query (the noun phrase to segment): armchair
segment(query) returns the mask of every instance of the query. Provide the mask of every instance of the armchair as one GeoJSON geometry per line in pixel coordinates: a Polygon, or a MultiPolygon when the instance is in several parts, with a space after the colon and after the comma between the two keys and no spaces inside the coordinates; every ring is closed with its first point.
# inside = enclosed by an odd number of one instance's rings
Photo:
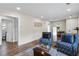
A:
{"type": "Polygon", "coordinates": [[[52,36],[51,32],[44,32],[43,31],[42,36],[39,41],[40,43],[41,44],[42,44],[49,47],[48,50],[51,48],[52,44],[52,36]]]}

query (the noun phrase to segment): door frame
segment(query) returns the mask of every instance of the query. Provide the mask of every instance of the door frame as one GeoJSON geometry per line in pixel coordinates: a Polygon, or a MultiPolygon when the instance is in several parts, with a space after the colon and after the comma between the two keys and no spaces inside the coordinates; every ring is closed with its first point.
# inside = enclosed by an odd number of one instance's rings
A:
{"type": "Polygon", "coordinates": [[[17,45],[19,45],[19,21],[18,17],[6,16],[0,16],[0,28],[1,28],[0,31],[0,45],[2,45],[2,30],[1,26],[2,28],[1,24],[2,26],[2,19],[16,19],[18,24],[17,27],[18,30],[17,35],[18,36],[17,39],[17,45]]]}

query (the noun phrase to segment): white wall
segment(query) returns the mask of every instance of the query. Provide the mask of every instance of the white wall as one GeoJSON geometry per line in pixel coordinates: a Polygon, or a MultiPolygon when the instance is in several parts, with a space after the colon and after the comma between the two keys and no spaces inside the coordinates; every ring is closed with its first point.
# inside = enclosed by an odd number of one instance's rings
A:
{"type": "Polygon", "coordinates": [[[45,28],[47,32],[51,32],[51,25],[49,21],[46,21],[45,24],[45,28]]]}
{"type": "Polygon", "coordinates": [[[7,32],[6,41],[9,42],[13,42],[13,23],[10,22],[7,26],[7,32]]]}
{"type": "MultiPolygon", "coordinates": [[[[46,24],[45,26],[46,23],[45,22],[40,20],[41,19],[34,18],[31,16],[27,16],[26,14],[17,12],[7,11],[0,11],[0,15],[3,16],[7,16],[18,17],[19,21],[18,23],[19,27],[18,26],[19,31],[18,44],[19,45],[21,45],[32,41],[35,40],[39,39],[41,37],[41,33],[44,31],[46,31],[46,24]],[[36,28],[34,26],[34,21],[38,20],[37,21],[39,20],[42,24],[42,27],[36,28]]],[[[0,39],[0,41],[1,41],[1,40],[0,39]]]]}
{"type": "Polygon", "coordinates": [[[77,33],[77,32],[78,31],[74,30],[77,26],[77,22],[78,24],[77,19],[79,18],[73,18],[69,19],[66,19],[66,32],[69,33],[74,33],[72,34],[77,33]]]}
{"type": "MultiPolygon", "coordinates": [[[[74,29],[78,26],[79,28],[79,17],[76,18],[66,19],[66,32],[69,33],[69,32],[74,34],[78,32],[75,30],[74,29]]],[[[79,31],[78,34],[79,36],[79,31]]],[[[79,38],[78,41],[79,43],[79,38]]]]}
{"type": "MultiPolygon", "coordinates": [[[[18,28],[16,24],[17,23],[17,19],[16,19],[12,17],[2,17],[2,20],[1,21],[3,25],[5,25],[6,29],[2,30],[3,33],[1,33],[5,35],[5,32],[8,32],[6,33],[7,37],[6,35],[6,41],[9,42],[16,42],[18,38],[17,37],[19,36],[16,35],[18,31],[15,30],[18,28]],[[14,23],[14,21],[15,21],[15,22],[14,23]],[[15,33],[16,33],[16,34],[15,35],[15,33]]],[[[3,26],[2,26],[3,29],[5,27],[3,26]]]]}
{"type": "Polygon", "coordinates": [[[14,29],[13,32],[14,30],[13,34],[14,33],[13,37],[14,35],[14,39],[13,42],[17,42],[18,40],[18,19],[16,18],[14,18],[14,23],[13,21],[14,25],[14,29]]]}
{"type": "Polygon", "coordinates": [[[1,26],[1,16],[0,19],[0,46],[2,44],[2,40],[1,42],[2,37],[2,33],[1,29],[2,31],[1,26]]]}
{"type": "MultiPolygon", "coordinates": [[[[60,21],[54,21],[50,22],[52,28],[55,27],[60,27],[60,31],[66,31],[66,21],[64,20],[60,21]]],[[[52,30],[52,29],[51,28],[51,30],[52,30]]]]}
{"type": "Polygon", "coordinates": [[[20,25],[21,27],[20,31],[21,31],[20,35],[21,33],[20,37],[21,35],[21,40],[19,41],[21,44],[31,42],[31,41],[39,39],[41,37],[41,33],[44,31],[45,27],[43,26],[45,26],[43,21],[40,20],[41,24],[42,22],[42,27],[34,27],[34,21],[37,22],[35,21],[39,21],[39,19],[34,18],[23,15],[23,17],[21,21],[21,25],[20,25]]]}

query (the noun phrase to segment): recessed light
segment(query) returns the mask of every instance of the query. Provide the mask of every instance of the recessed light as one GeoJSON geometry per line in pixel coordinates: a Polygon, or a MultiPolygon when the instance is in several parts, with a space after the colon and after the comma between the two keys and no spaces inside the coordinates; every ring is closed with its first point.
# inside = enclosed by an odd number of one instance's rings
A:
{"type": "Polygon", "coordinates": [[[71,11],[70,7],[69,9],[65,9],[68,11],[71,11]]]}
{"type": "Polygon", "coordinates": [[[22,9],[20,7],[16,7],[17,11],[18,10],[22,9]]]}
{"type": "Polygon", "coordinates": [[[43,16],[40,17],[43,18],[43,16]]]}
{"type": "Polygon", "coordinates": [[[7,25],[4,23],[1,25],[4,27],[7,25]]]}
{"type": "Polygon", "coordinates": [[[72,16],[69,16],[69,18],[72,18],[72,16]]]}
{"type": "Polygon", "coordinates": [[[56,20],[58,20],[57,18],[56,20]]]}

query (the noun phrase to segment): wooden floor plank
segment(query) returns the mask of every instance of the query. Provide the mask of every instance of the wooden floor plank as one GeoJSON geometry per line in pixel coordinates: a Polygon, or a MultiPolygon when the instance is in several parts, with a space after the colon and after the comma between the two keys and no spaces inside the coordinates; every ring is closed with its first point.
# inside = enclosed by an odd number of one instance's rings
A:
{"type": "Polygon", "coordinates": [[[38,44],[38,40],[34,40],[36,41],[33,41],[29,43],[25,44],[21,46],[18,46],[16,42],[14,43],[7,42],[3,42],[2,46],[0,46],[0,56],[12,56],[19,53],[20,52],[24,50],[34,46],[38,44]]]}
{"type": "MultiPolygon", "coordinates": [[[[25,50],[26,49],[30,48],[38,44],[39,44],[38,40],[34,40],[36,41],[33,41],[29,43],[19,46],[18,46],[16,42],[14,43],[7,42],[3,42],[2,46],[0,46],[0,56],[13,56],[25,50]]],[[[78,57],[79,55],[79,47],[78,49],[78,57]]]]}

